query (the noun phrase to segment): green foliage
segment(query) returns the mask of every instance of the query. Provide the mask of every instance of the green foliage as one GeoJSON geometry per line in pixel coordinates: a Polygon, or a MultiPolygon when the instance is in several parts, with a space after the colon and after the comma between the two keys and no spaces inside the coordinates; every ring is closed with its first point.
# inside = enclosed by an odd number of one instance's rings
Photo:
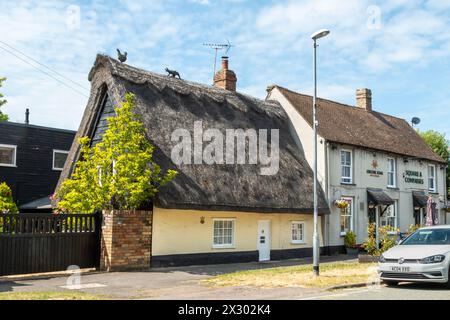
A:
{"type": "Polygon", "coordinates": [[[356,245],[356,234],[352,231],[348,231],[350,232],[347,232],[344,238],[344,243],[347,248],[354,248],[356,245]]]}
{"type": "Polygon", "coordinates": [[[418,130],[419,134],[427,144],[431,147],[433,151],[447,161],[447,178],[448,194],[450,194],[450,141],[446,138],[445,134],[432,130],[421,132],[418,130]]]}
{"type": "MultiPolygon", "coordinates": [[[[2,113],[0,109],[0,121],[6,121],[8,120],[8,116],[2,113]]],[[[0,107],[6,103],[7,102],[4,98],[3,100],[3,95],[0,91],[0,107]]],[[[7,79],[5,78],[0,77],[0,88],[2,87],[2,83],[7,79]]]]}
{"type": "Polygon", "coordinates": [[[0,183],[0,213],[17,213],[18,209],[15,203],[14,203],[11,190],[7,184],[3,182],[4,183],[0,183]]]}
{"type": "Polygon", "coordinates": [[[382,255],[381,254],[396,245],[396,235],[391,234],[394,231],[398,232],[398,231],[388,226],[384,227],[379,227],[378,230],[379,242],[379,246],[377,246],[376,235],[376,227],[375,223],[371,223],[368,227],[368,237],[362,247],[371,255],[376,256],[382,255]]]}
{"type": "Polygon", "coordinates": [[[144,127],[138,115],[133,112],[134,104],[134,94],[128,93],[122,106],[115,109],[116,117],[108,118],[108,127],[103,136],[103,140],[91,148],[89,138],[85,137],[81,138],[79,142],[81,146],[81,156],[71,178],[65,181],[55,196],[60,200],[57,207],[59,212],[80,213],[91,213],[96,210],[113,209],[134,210],[146,205],[157,193],[160,187],[166,184],[175,178],[177,172],[172,170],[162,173],[160,167],[153,160],[153,152],[154,148],[145,137],[144,127]]]}

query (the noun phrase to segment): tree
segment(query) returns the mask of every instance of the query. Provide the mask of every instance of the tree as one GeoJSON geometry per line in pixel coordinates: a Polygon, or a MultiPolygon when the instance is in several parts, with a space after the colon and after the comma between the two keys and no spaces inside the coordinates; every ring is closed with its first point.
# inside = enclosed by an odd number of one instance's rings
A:
{"type": "MultiPolygon", "coordinates": [[[[6,121],[8,120],[8,116],[2,113],[0,109],[0,121],[6,121]]],[[[0,93],[0,107],[4,105],[7,101],[3,99],[3,94],[0,93]]],[[[4,78],[0,77],[0,89],[2,86],[2,82],[6,80],[6,78],[4,78]]]]}
{"type": "Polygon", "coordinates": [[[445,134],[432,130],[424,131],[426,132],[421,132],[418,130],[419,134],[427,144],[431,147],[433,151],[444,159],[447,163],[447,174],[446,172],[447,180],[448,194],[450,194],[450,141],[446,139],[445,134]]]}
{"type": "Polygon", "coordinates": [[[17,213],[18,209],[16,205],[13,200],[12,193],[12,192],[9,186],[4,182],[0,184],[0,213],[17,213]]]}
{"type": "Polygon", "coordinates": [[[160,166],[153,161],[153,154],[154,148],[146,138],[143,124],[139,116],[134,113],[134,95],[127,92],[125,100],[121,107],[115,108],[116,116],[108,118],[108,125],[101,142],[90,148],[90,139],[86,137],[81,138],[79,142],[81,146],[81,155],[71,178],[64,182],[55,196],[59,201],[57,208],[59,212],[84,213],[91,213],[97,210],[112,209],[134,210],[146,205],[157,193],[160,187],[174,179],[177,173],[175,170],[169,170],[162,174],[160,166]]]}

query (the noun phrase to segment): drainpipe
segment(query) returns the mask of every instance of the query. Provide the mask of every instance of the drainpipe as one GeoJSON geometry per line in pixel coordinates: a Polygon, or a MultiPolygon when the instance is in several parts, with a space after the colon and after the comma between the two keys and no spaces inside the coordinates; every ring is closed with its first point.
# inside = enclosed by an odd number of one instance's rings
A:
{"type": "MultiPolygon", "coordinates": [[[[331,203],[330,205],[331,198],[330,177],[329,178],[330,171],[330,167],[329,169],[330,163],[329,155],[330,151],[330,144],[327,140],[326,144],[325,155],[326,166],[325,179],[325,192],[327,197],[327,201],[329,205],[330,209],[331,207],[331,203]]],[[[324,238],[325,245],[329,247],[330,245],[330,216],[326,214],[325,219],[325,229],[324,238]]]]}

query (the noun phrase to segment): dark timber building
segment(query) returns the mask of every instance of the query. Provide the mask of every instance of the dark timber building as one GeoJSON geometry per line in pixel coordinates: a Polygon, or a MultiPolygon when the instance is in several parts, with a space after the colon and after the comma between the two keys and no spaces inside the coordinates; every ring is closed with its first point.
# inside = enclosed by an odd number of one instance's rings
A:
{"type": "Polygon", "coordinates": [[[35,209],[50,203],[48,197],[53,193],[72,143],[75,136],[75,132],[67,130],[24,124],[9,122],[0,122],[0,182],[5,182],[11,187],[14,199],[22,211],[24,205],[29,210],[33,210],[33,206],[27,205],[31,202],[36,203],[35,209]]]}

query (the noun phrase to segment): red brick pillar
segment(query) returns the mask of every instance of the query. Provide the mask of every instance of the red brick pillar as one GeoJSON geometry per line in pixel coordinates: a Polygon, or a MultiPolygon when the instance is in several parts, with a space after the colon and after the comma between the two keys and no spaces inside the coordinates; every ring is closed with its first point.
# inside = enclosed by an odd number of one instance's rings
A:
{"type": "Polygon", "coordinates": [[[114,271],[140,269],[150,268],[152,227],[152,211],[134,211],[112,210],[105,210],[103,213],[103,219],[101,245],[100,269],[106,271],[114,271]]]}

